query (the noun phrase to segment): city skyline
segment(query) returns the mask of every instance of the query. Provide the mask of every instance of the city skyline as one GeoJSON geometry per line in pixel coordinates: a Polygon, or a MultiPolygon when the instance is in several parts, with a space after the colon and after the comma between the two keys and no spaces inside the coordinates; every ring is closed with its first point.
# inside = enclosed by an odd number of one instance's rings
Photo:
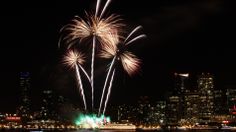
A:
{"type": "MultiPolygon", "coordinates": [[[[235,56],[235,49],[232,43],[234,42],[232,32],[235,27],[235,20],[233,20],[233,10],[226,1],[207,1],[189,2],[183,1],[177,2],[171,1],[154,3],[154,1],[133,3],[131,2],[113,0],[108,10],[120,14],[125,18],[125,22],[134,25],[132,26],[142,25],[148,38],[137,43],[131,50],[143,60],[142,70],[140,74],[132,79],[121,71],[116,80],[119,87],[114,87],[112,94],[112,99],[114,103],[119,102],[119,97],[123,97],[123,101],[128,99],[132,100],[142,95],[148,95],[154,98],[160,98],[163,94],[169,90],[173,90],[171,80],[175,72],[188,73],[193,77],[197,74],[203,72],[209,72],[215,75],[217,85],[214,85],[220,89],[227,85],[235,85],[235,81],[234,76],[236,73],[234,60],[235,56]]],[[[47,89],[55,89],[61,92],[66,92],[73,89],[74,85],[72,72],[64,71],[65,69],[60,64],[61,55],[57,48],[57,42],[59,38],[59,31],[62,26],[71,20],[74,15],[84,15],[84,10],[90,10],[96,4],[90,1],[86,2],[78,0],[77,2],[65,3],[58,3],[53,6],[43,3],[36,5],[30,2],[28,6],[21,4],[21,6],[14,8],[7,4],[8,10],[3,9],[1,16],[4,21],[1,21],[1,25],[7,25],[3,27],[3,47],[1,53],[3,64],[1,64],[1,82],[2,86],[1,99],[1,103],[12,108],[16,105],[20,90],[19,83],[19,72],[24,71],[30,71],[32,74],[32,81],[33,95],[37,96],[37,92],[47,89]],[[59,81],[62,79],[67,79],[66,87],[58,87],[63,84],[59,81]],[[4,101],[9,99],[9,102],[4,101]]],[[[80,99],[79,95],[73,99],[80,99]]],[[[68,94],[70,96],[71,90],[68,94]]]]}

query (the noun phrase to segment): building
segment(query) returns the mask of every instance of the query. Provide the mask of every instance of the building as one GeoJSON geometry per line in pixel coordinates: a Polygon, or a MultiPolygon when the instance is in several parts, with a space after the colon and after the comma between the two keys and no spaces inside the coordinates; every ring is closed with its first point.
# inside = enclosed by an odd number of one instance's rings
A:
{"type": "Polygon", "coordinates": [[[236,89],[227,89],[226,95],[227,101],[227,107],[229,115],[231,115],[232,118],[236,118],[236,89]]]}
{"type": "Polygon", "coordinates": [[[225,111],[227,111],[225,103],[226,102],[224,94],[225,93],[221,90],[214,90],[214,115],[224,115],[228,112],[225,111]]]}
{"type": "Polygon", "coordinates": [[[198,75],[197,85],[198,83],[199,97],[199,102],[201,106],[200,108],[199,106],[199,116],[200,120],[205,121],[210,121],[210,118],[213,116],[214,112],[214,91],[213,76],[211,74],[207,73],[208,74],[202,73],[199,77],[198,75]]]}
{"type": "Polygon", "coordinates": [[[155,105],[154,106],[154,111],[153,118],[155,119],[155,123],[159,125],[164,125],[166,122],[166,101],[157,101],[155,105]]]}
{"type": "Polygon", "coordinates": [[[176,96],[180,97],[179,98],[179,110],[178,110],[180,118],[183,119],[185,118],[186,110],[186,104],[185,95],[187,90],[188,92],[189,88],[189,74],[187,73],[175,73],[174,88],[176,92],[176,96]]]}
{"type": "Polygon", "coordinates": [[[54,92],[53,94],[52,90],[45,90],[44,89],[43,94],[42,98],[43,96],[42,104],[41,108],[40,113],[41,118],[45,120],[52,119],[54,118],[55,114],[55,104],[56,102],[54,98],[54,92]]]}
{"type": "Polygon", "coordinates": [[[180,94],[185,93],[186,91],[189,87],[189,73],[174,73],[175,77],[174,82],[175,87],[174,85],[176,91],[180,94]]]}
{"type": "Polygon", "coordinates": [[[133,106],[124,104],[119,106],[118,107],[117,114],[117,118],[118,122],[123,123],[130,123],[130,122],[134,123],[138,122],[136,119],[136,117],[138,113],[138,109],[133,106]]]}
{"type": "Polygon", "coordinates": [[[55,120],[60,121],[64,119],[60,116],[59,112],[60,114],[60,111],[61,113],[60,108],[64,106],[63,105],[65,102],[65,98],[63,96],[57,95],[54,91],[50,90],[44,90],[42,93],[42,102],[40,110],[38,116],[39,119],[46,120],[55,120]]]}
{"type": "Polygon", "coordinates": [[[181,118],[180,112],[179,111],[180,103],[179,99],[180,100],[179,96],[170,96],[167,101],[166,110],[166,114],[167,124],[170,125],[177,125],[178,122],[181,118]]]}
{"type": "Polygon", "coordinates": [[[26,122],[30,115],[30,101],[29,97],[30,83],[30,72],[20,72],[20,84],[21,94],[20,101],[20,105],[17,110],[17,114],[22,117],[22,122],[26,122]]]}
{"type": "Polygon", "coordinates": [[[185,99],[186,103],[184,104],[186,104],[185,117],[184,119],[190,124],[195,124],[197,122],[199,115],[199,95],[197,91],[192,91],[194,92],[187,92],[185,95],[185,99]]]}

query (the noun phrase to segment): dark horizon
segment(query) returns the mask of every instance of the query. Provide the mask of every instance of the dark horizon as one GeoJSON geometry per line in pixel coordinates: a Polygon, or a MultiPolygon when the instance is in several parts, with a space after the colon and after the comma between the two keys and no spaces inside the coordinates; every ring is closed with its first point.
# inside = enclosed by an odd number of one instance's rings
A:
{"type": "MultiPolygon", "coordinates": [[[[212,73],[215,77],[215,85],[216,89],[223,89],[228,85],[236,85],[236,81],[234,76],[236,73],[236,64],[234,61],[236,56],[233,33],[235,29],[235,21],[233,17],[235,9],[232,8],[229,1],[218,0],[216,1],[167,1],[146,1],[148,2],[140,1],[132,2],[113,0],[108,10],[108,14],[112,13],[121,14],[128,26],[129,31],[136,26],[143,25],[143,31],[148,37],[134,44],[130,50],[142,60],[142,69],[139,75],[131,78],[127,74],[123,74],[122,70],[117,76],[115,85],[112,90],[111,100],[110,104],[129,101],[133,102],[140,96],[147,95],[155,99],[162,99],[165,93],[172,90],[172,81],[174,72],[188,72],[194,78],[202,72],[207,72],[212,73]]],[[[32,75],[32,94],[34,101],[39,102],[38,97],[38,93],[44,89],[53,89],[68,96],[73,92],[74,85],[73,78],[73,72],[67,71],[60,63],[61,52],[57,49],[57,44],[59,37],[59,31],[62,26],[66,24],[72,19],[74,15],[85,16],[84,10],[88,11],[93,10],[96,2],[79,0],[68,3],[55,3],[51,5],[47,3],[28,3],[28,6],[21,2],[18,7],[14,7],[9,4],[2,5],[10,8],[1,9],[2,41],[2,46],[0,54],[2,58],[1,71],[1,87],[0,102],[4,107],[0,107],[0,112],[8,111],[12,111],[18,103],[20,90],[19,83],[19,73],[22,71],[29,71],[32,75]],[[62,88],[61,80],[66,80],[62,88]]],[[[80,100],[79,95],[71,99],[73,100],[80,100]]]]}

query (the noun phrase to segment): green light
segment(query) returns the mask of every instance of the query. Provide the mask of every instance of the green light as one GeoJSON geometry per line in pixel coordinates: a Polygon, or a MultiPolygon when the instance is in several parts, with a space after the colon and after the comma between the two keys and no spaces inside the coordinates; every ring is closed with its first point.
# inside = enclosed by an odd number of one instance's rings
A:
{"type": "Polygon", "coordinates": [[[101,126],[105,125],[106,123],[110,123],[110,117],[106,117],[103,115],[102,115],[99,117],[94,114],[88,115],[86,115],[80,114],[78,118],[75,121],[75,123],[76,125],[81,127],[82,128],[99,128],[101,126]]]}

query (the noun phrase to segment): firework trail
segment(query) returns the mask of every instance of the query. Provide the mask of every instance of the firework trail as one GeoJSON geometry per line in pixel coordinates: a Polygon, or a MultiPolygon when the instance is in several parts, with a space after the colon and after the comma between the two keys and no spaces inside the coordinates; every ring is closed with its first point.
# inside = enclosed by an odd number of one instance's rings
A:
{"type": "Polygon", "coordinates": [[[113,58],[108,70],[105,81],[99,106],[99,115],[101,114],[101,110],[103,107],[103,113],[105,113],[110,94],[113,81],[115,73],[115,69],[114,64],[115,66],[116,61],[120,61],[125,71],[131,76],[137,72],[140,67],[140,60],[132,53],[127,51],[129,45],[134,42],[147,36],[143,34],[133,37],[135,33],[143,27],[139,26],[132,30],[124,40],[121,44],[119,39],[124,37],[120,35],[123,33],[123,27],[125,26],[121,21],[119,16],[114,14],[104,17],[103,17],[108,7],[112,0],[107,0],[104,6],[100,10],[101,4],[101,0],[97,0],[96,7],[94,15],[88,14],[90,13],[85,12],[86,16],[85,18],[77,17],[79,16],[74,17],[70,23],[62,27],[61,31],[59,32],[67,34],[61,34],[58,44],[60,48],[62,42],[66,44],[67,49],[69,49],[73,46],[81,43],[86,40],[92,40],[92,47],[91,56],[90,76],[89,76],[85,70],[81,65],[79,58],[77,56],[73,58],[67,58],[67,65],[71,66],[71,67],[75,68],[76,72],[76,77],[79,84],[85,107],[87,109],[84,91],[81,79],[80,70],[84,73],[90,83],[91,87],[92,98],[91,102],[92,112],[94,108],[94,74],[96,50],[97,45],[99,45],[100,56],[104,58],[113,58]],[[105,93],[107,93],[105,103],[104,101],[104,97],[105,93]],[[76,59],[76,63],[74,62],[76,59]]]}
{"type": "MultiPolygon", "coordinates": [[[[113,59],[108,71],[107,75],[103,89],[102,95],[101,97],[99,111],[98,115],[100,115],[103,99],[106,90],[107,82],[108,84],[108,79],[111,73],[111,70],[114,64],[115,60],[120,60],[125,71],[131,76],[137,72],[140,68],[140,61],[135,55],[130,52],[126,51],[128,45],[138,40],[146,37],[146,35],[142,34],[135,37],[129,41],[128,42],[126,41],[130,39],[130,37],[143,27],[139,26],[137,27],[131,31],[131,32],[124,41],[124,42],[120,44],[120,49],[117,49],[117,45],[116,47],[112,46],[104,46],[104,51],[101,52],[100,56],[104,58],[108,58],[113,57],[113,59]]],[[[111,90],[110,85],[109,88],[105,102],[103,113],[105,112],[106,103],[108,102],[109,94],[111,90]]],[[[113,43],[119,44],[119,41],[114,39],[113,38],[113,43]]]]}
{"type": "Polygon", "coordinates": [[[110,96],[111,90],[112,85],[115,73],[115,69],[114,68],[112,75],[109,86],[108,91],[106,98],[105,105],[103,111],[103,115],[104,115],[107,105],[108,101],[110,96]]]}
{"type": "Polygon", "coordinates": [[[99,10],[100,4],[100,0],[97,0],[96,7],[95,16],[97,16],[99,10]]]}
{"type": "Polygon", "coordinates": [[[132,43],[133,43],[133,42],[146,37],[146,36],[147,35],[143,34],[141,35],[140,35],[134,38],[125,44],[126,46],[132,43]]]}
{"type": "Polygon", "coordinates": [[[83,72],[87,78],[90,83],[90,77],[89,76],[83,67],[79,64],[78,65],[79,67],[83,72]]]}
{"type": "Polygon", "coordinates": [[[104,16],[103,15],[105,12],[107,8],[111,1],[112,0],[107,0],[107,1],[100,15],[99,19],[100,19],[104,16]]]}
{"type": "MultiPolygon", "coordinates": [[[[79,70],[79,68],[80,67],[83,69],[81,65],[82,64],[84,63],[84,55],[78,52],[76,52],[72,50],[70,50],[64,57],[64,64],[65,64],[71,68],[75,68],[76,74],[76,78],[78,83],[79,89],[81,93],[82,96],[85,109],[86,111],[87,109],[86,100],[84,92],[83,85],[81,80],[81,76],[79,70]],[[79,66],[78,68],[78,64],[79,66]]],[[[86,71],[85,73],[87,74],[86,71]]]]}
{"type": "Polygon", "coordinates": [[[107,86],[108,79],[111,73],[113,65],[114,65],[116,58],[117,57],[114,57],[110,65],[109,70],[106,77],[105,83],[103,89],[101,98],[100,102],[98,115],[100,115],[102,104],[104,96],[105,90],[107,86]]]}
{"type": "Polygon", "coordinates": [[[83,84],[82,83],[80,74],[78,65],[75,65],[76,73],[76,78],[80,89],[83,100],[84,105],[85,109],[86,112],[87,110],[86,100],[83,88],[83,84]]]}
{"type": "MultiPolygon", "coordinates": [[[[72,22],[64,26],[61,30],[61,32],[68,32],[68,35],[67,33],[65,37],[61,36],[59,42],[59,48],[61,42],[65,42],[67,45],[68,50],[71,46],[73,46],[78,41],[82,42],[86,38],[92,38],[92,47],[91,68],[90,81],[91,87],[92,97],[92,110],[94,107],[94,67],[95,55],[96,51],[95,51],[97,44],[100,44],[102,50],[104,46],[109,47],[114,43],[110,43],[114,41],[113,39],[115,39],[120,38],[119,34],[121,29],[119,29],[125,25],[119,22],[122,20],[116,15],[110,15],[109,17],[105,18],[101,18],[101,19],[96,16],[90,15],[86,13],[87,17],[87,19],[85,20],[79,17],[75,17],[72,21],[72,22]],[[96,42],[98,39],[99,43],[96,42]],[[114,37],[111,37],[111,33],[112,35],[114,37]]],[[[100,1],[98,1],[97,4],[96,12],[98,13],[100,4],[99,5],[100,1]]],[[[103,12],[105,11],[110,1],[107,1],[107,2],[104,8],[103,7],[103,12]]],[[[89,76],[85,74],[87,77],[89,76]]]]}
{"type": "Polygon", "coordinates": [[[134,29],[132,29],[134,30],[130,32],[130,33],[124,41],[125,44],[127,40],[136,32],[142,28],[142,26],[138,26],[134,29]]]}
{"type": "Polygon", "coordinates": [[[93,111],[94,103],[94,66],[95,52],[95,47],[96,39],[94,35],[93,38],[93,42],[92,47],[93,45],[92,50],[92,54],[91,69],[91,82],[92,96],[92,109],[93,111]]]}

